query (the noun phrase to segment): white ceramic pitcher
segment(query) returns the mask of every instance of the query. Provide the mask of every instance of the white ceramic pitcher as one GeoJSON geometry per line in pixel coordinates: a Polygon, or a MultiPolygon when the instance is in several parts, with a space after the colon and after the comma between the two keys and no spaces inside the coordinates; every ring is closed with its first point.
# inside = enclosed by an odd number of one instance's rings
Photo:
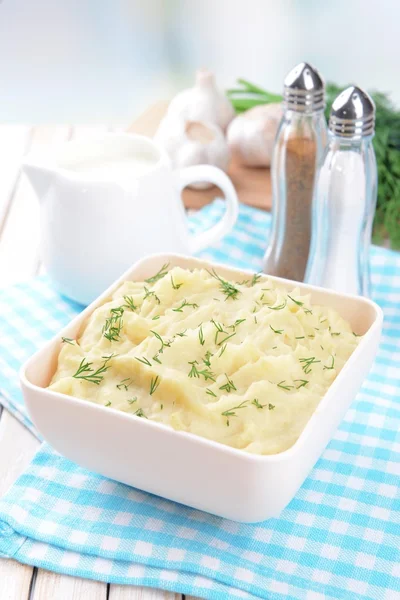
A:
{"type": "Polygon", "coordinates": [[[217,241],[231,230],[237,218],[238,210],[237,196],[231,181],[220,169],[207,165],[194,166],[176,171],[171,170],[170,162],[164,151],[148,138],[131,134],[107,134],[100,139],[80,142],[68,142],[51,156],[28,156],[22,167],[35,190],[41,204],[41,257],[46,268],[60,292],[82,304],[88,304],[136,261],[148,254],[160,252],[174,252],[182,254],[192,254],[217,241]],[[204,232],[191,236],[181,198],[182,189],[189,184],[203,181],[215,183],[224,193],[226,200],[226,210],[220,221],[204,232]],[[119,160],[132,162],[132,171],[115,169],[119,160]],[[104,170],[85,168],[91,164],[104,165],[104,170]],[[106,170],[109,164],[114,164],[114,170],[106,170]]]}

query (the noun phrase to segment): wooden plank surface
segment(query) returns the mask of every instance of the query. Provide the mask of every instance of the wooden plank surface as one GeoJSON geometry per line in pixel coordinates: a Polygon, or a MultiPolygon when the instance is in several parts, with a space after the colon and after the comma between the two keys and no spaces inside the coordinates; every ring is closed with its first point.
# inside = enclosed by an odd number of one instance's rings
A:
{"type": "Polygon", "coordinates": [[[108,592],[108,587],[106,583],[83,579],[55,573],[40,569],[37,574],[34,588],[30,600],[107,600],[108,592]]]}
{"type": "MultiPolygon", "coordinates": [[[[228,174],[232,180],[238,195],[240,202],[265,210],[271,210],[272,198],[270,172],[268,168],[251,168],[243,166],[237,161],[232,160],[228,170],[228,174]]],[[[138,133],[152,137],[157,129],[159,123],[165,114],[168,106],[166,102],[159,102],[145,111],[127,130],[133,133],[138,133]]],[[[211,202],[217,197],[221,197],[221,191],[215,186],[207,190],[194,190],[186,188],[183,193],[183,200],[186,208],[194,209],[198,209],[211,202]]]]}
{"type": "MultiPolygon", "coordinates": [[[[30,463],[40,444],[36,438],[18,421],[4,409],[0,418],[0,497],[3,495],[30,463]]],[[[0,600],[28,600],[29,591],[34,570],[29,566],[20,564],[13,560],[0,559],[0,600]]]]}
{"type": "Polygon", "coordinates": [[[116,585],[112,585],[110,588],[108,600],[181,600],[181,594],[177,594],[160,590],[143,587],[139,587],[116,585]]]}

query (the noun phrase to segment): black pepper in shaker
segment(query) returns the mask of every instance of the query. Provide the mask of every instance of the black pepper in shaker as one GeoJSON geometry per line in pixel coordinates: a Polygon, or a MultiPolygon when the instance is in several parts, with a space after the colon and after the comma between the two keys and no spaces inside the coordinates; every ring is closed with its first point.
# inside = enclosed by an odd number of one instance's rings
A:
{"type": "Polygon", "coordinates": [[[324,113],[325,101],[324,84],[319,72],[307,63],[299,63],[287,76],[284,83],[283,105],[284,111],[278,131],[271,164],[272,195],[272,227],[269,245],[264,258],[264,273],[298,281],[304,280],[310,248],[312,225],[312,202],[318,164],[327,141],[327,129],[324,113]]]}

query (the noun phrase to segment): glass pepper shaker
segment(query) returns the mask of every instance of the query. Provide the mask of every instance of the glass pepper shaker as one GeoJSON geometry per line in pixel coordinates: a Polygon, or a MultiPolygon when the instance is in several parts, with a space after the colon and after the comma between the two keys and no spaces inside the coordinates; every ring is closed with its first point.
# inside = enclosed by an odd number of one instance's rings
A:
{"type": "Polygon", "coordinates": [[[376,206],[377,192],[377,171],[375,155],[372,143],[375,119],[375,106],[369,95],[358,87],[351,86],[342,92],[333,102],[329,122],[329,141],[320,171],[314,199],[314,224],[310,256],[306,277],[307,282],[341,292],[369,296],[370,277],[369,272],[369,254],[373,221],[376,206]]]}
{"type": "Polygon", "coordinates": [[[283,102],[284,112],[276,138],[271,167],[272,191],[272,228],[270,240],[264,259],[264,272],[269,274],[299,281],[304,280],[310,248],[312,211],[312,201],[317,167],[327,140],[327,131],[324,113],[325,101],[324,84],[319,72],[307,63],[299,63],[287,76],[284,82],[284,98],[283,102]]]}

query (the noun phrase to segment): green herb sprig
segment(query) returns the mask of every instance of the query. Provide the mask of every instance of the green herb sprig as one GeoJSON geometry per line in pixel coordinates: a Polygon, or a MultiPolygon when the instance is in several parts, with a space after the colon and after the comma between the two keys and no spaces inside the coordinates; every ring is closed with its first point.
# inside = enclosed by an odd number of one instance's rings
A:
{"type": "Polygon", "coordinates": [[[172,275],[171,276],[171,283],[174,290],[179,290],[181,286],[182,288],[183,283],[177,284],[174,282],[172,275]]]}
{"type": "Polygon", "coordinates": [[[124,378],[120,383],[116,385],[117,389],[122,390],[123,388],[126,392],[127,391],[129,386],[131,385],[132,381],[130,378],[124,378]]]}
{"type": "Polygon", "coordinates": [[[227,383],[221,386],[219,389],[222,390],[227,391],[225,392],[230,393],[232,390],[237,391],[237,389],[234,384],[232,380],[225,374],[226,380],[227,378],[227,383]]]}
{"type": "Polygon", "coordinates": [[[102,332],[105,338],[109,340],[110,342],[119,340],[121,331],[123,326],[123,320],[124,308],[125,307],[121,306],[116,308],[112,308],[110,311],[110,317],[106,319],[105,325],[103,327],[102,332]]]}
{"type": "Polygon", "coordinates": [[[102,381],[104,377],[104,374],[110,367],[109,363],[113,355],[106,357],[101,357],[105,359],[102,365],[95,371],[92,367],[92,363],[83,358],[75,374],[71,375],[77,379],[81,379],[94,384],[99,385],[102,381]]]}
{"type": "Polygon", "coordinates": [[[157,273],[153,276],[147,279],[145,279],[146,283],[153,284],[155,283],[162,278],[168,273],[169,267],[169,263],[165,263],[157,273]]]}
{"type": "Polygon", "coordinates": [[[314,357],[309,357],[311,358],[300,358],[298,362],[302,363],[302,368],[306,375],[312,372],[311,366],[314,364],[322,362],[314,357]]]}
{"type": "Polygon", "coordinates": [[[189,378],[200,378],[200,375],[204,377],[205,381],[210,380],[214,382],[215,382],[215,376],[213,372],[209,369],[207,368],[200,370],[197,367],[198,363],[195,359],[194,361],[189,361],[188,365],[189,364],[191,365],[191,369],[188,375],[189,378]]]}
{"type": "Polygon", "coordinates": [[[133,312],[135,312],[137,308],[137,307],[134,302],[132,297],[127,295],[124,295],[123,298],[125,302],[126,303],[122,307],[130,310],[133,312]]]}
{"type": "Polygon", "coordinates": [[[144,287],[144,293],[145,291],[144,300],[145,300],[153,297],[157,304],[160,304],[160,298],[156,295],[154,291],[150,290],[145,286],[144,287]]]}
{"type": "Polygon", "coordinates": [[[224,279],[216,273],[215,268],[211,272],[207,271],[211,276],[219,281],[220,285],[220,289],[222,293],[226,296],[225,300],[231,299],[233,300],[237,299],[237,296],[242,292],[230,282],[224,279]]]}
{"type": "Polygon", "coordinates": [[[150,386],[150,395],[153,395],[156,390],[160,384],[160,379],[158,375],[157,376],[151,379],[150,386]]]}
{"type": "Polygon", "coordinates": [[[246,399],[245,401],[243,401],[238,405],[231,408],[221,413],[222,416],[227,417],[226,424],[228,426],[230,425],[229,418],[231,417],[235,417],[237,416],[236,411],[240,409],[245,408],[248,402],[246,399]]]}
{"type": "Polygon", "coordinates": [[[178,307],[171,309],[175,312],[183,312],[183,308],[187,307],[191,307],[195,309],[199,308],[198,304],[194,303],[190,303],[185,299],[184,299],[179,307],[178,307]]]}

